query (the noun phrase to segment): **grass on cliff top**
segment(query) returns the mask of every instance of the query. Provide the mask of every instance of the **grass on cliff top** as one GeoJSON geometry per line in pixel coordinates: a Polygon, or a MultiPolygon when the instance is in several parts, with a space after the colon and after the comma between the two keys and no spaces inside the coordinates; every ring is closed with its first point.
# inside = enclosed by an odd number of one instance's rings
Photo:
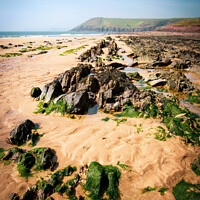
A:
{"type": "Polygon", "coordinates": [[[188,19],[184,19],[180,21],[173,23],[170,25],[174,25],[187,26],[195,26],[193,25],[199,26],[200,24],[200,18],[192,18],[188,19]]]}
{"type": "Polygon", "coordinates": [[[61,56],[65,56],[72,53],[75,53],[80,50],[85,48],[85,47],[89,45],[84,45],[82,46],[81,46],[75,49],[71,49],[67,50],[61,54],[59,55],[61,56]]]}
{"type": "Polygon", "coordinates": [[[163,19],[151,19],[147,18],[139,19],[118,18],[109,18],[97,17],[89,20],[74,28],[74,30],[81,28],[85,28],[89,27],[96,28],[105,28],[109,27],[124,28],[130,28],[128,29],[135,28],[141,28],[155,26],[163,26],[167,24],[176,22],[182,20],[181,18],[163,19]]]}

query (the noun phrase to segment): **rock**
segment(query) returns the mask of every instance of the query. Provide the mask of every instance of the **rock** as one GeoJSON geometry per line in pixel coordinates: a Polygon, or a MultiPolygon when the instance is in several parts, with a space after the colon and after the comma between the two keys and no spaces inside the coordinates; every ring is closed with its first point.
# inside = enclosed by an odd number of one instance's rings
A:
{"type": "Polygon", "coordinates": [[[41,93],[41,89],[38,87],[33,87],[31,90],[31,97],[35,98],[39,97],[41,93]]]}
{"type": "Polygon", "coordinates": [[[28,120],[25,120],[24,122],[15,128],[10,132],[10,139],[12,143],[13,144],[20,145],[26,141],[31,138],[32,134],[32,130],[35,126],[35,125],[32,121],[28,120]]]}
{"type": "Polygon", "coordinates": [[[173,60],[172,67],[172,68],[179,69],[185,69],[191,66],[189,64],[188,62],[184,62],[183,60],[175,60],[174,62],[173,60]]]}
{"type": "Polygon", "coordinates": [[[151,86],[154,87],[159,86],[163,86],[168,82],[164,79],[160,79],[152,81],[151,82],[151,86]]]}
{"type": "Polygon", "coordinates": [[[114,62],[106,66],[109,67],[113,67],[115,69],[119,69],[117,68],[123,67],[124,68],[128,66],[121,63],[114,62]]]}
{"type": "Polygon", "coordinates": [[[51,84],[46,84],[43,88],[42,92],[40,96],[40,100],[43,100],[45,97],[49,88],[49,85],[51,84]]]}
{"type": "Polygon", "coordinates": [[[169,57],[165,57],[162,61],[163,61],[164,65],[167,66],[170,64],[171,64],[171,59],[169,57]]]}
{"type": "Polygon", "coordinates": [[[111,55],[116,55],[118,50],[118,49],[117,45],[114,40],[109,44],[108,49],[108,54],[111,55]]]}
{"type": "Polygon", "coordinates": [[[157,80],[161,75],[161,73],[159,72],[152,72],[148,74],[148,75],[144,80],[145,82],[154,81],[152,80],[157,80]]]}
{"type": "Polygon", "coordinates": [[[47,93],[45,97],[45,102],[49,102],[50,100],[54,99],[63,93],[62,90],[62,88],[60,82],[58,80],[54,80],[49,86],[47,93]]]}
{"type": "Polygon", "coordinates": [[[82,90],[82,91],[73,92],[69,94],[64,95],[62,98],[62,99],[66,101],[68,106],[69,112],[73,114],[82,114],[86,111],[88,110],[89,99],[88,94],[86,90],[82,90]]]}
{"type": "Polygon", "coordinates": [[[10,193],[9,196],[10,200],[19,200],[20,199],[18,195],[19,194],[14,193],[10,193]]]}
{"type": "Polygon", "coordinates": [[[130,65],[128,66],[130,67],[134,67],[138,65],[138,62],[134,62],[130,65]]]}
{"type": "Polygon", "coordinates": [[[86,87],[88,92],[98,93],[97,92],[99,91],[100,87],[97,79],[92,75],[93,76],[88,76],[86,83],[86,87]]]}
{"type": "Polygon", "coordinates": [[[142,77],[138,72],[137,72],[133,72],[135,73],[128,73],[127,76],[132,80],[137,80],[137,81],[143,78],[142,77]]]}

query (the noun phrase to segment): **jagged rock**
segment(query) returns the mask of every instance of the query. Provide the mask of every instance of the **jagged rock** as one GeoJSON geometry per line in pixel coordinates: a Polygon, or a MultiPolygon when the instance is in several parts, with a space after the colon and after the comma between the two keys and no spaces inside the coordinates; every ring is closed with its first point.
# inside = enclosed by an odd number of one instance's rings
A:
{"type": "Polygon", "coordinates": [[[143,78],[142,77],[138,72],[137,72],[133,72],[135,73],[130,73],[126,75],[132,80],[137,80],[137,81],[143,78]]]}
{"type": "Polygon", "coordinates": [[[147,82],[151,81],[156,80],[161,76],[161,72],[152,72],[148,74],[148,76],[143,80],[146,82],[147,82]]]}
{"type": "Polygon", "coordinates": [[[151,86],[154,87],[159,86],[163,86],[168,82],[164,79],[160,79],[152,81],[151,82],[151,86]]]}
{"type": "Polygon", "coordinates": [[[98,93],[97,92],[99,91],[100,87],[97,79],[92,75],[93,76],[88,76],[88,77],[86,81],[86,87],[88,92],[98,93]]]}
{"type": "Polygon", "coordinates": [[[10,132],[10,139],[12,143],[13,144],[20,145],[26,141],[31,138],[32,134],[32,130],[35,126],[35,125],[32,121],[28,120],[25,120],[24,122],[15,128],[10,132]]]}
{"type": "Polygon", "coordinates": [[[116,55],[118,50],[118,49],[117,45],[114,40],[109,44],[108,49],[108,54],[111,55],[116,55]]]}
{"type": "Polygon", "coordinates": [[[130,65],[128,66],[130,67],[134,67],[138,65],[138,62],[134,62],[130,65]]]}
{"type": "Polygon", "coordinates": [[[113,69],[117,69],[121,67],[123,67],[124,68],[128,66],[121,63],[113,62],[114,63],[110,63],[110,64],[106,66],[108,67],[112,67],[113,69]]]}
{"type": "Polygon", "coordinates": [[[18,195],[19,194],[14,193],[10,193],[9,196],[10,200],[19,200],[20,199],[18,195]]]}
{"type": "Polygon", "coordinates": [[[39,97],[41,93],[41,89],[38,87],[33,87],[31,90],[31,97],[35,98],[39,97]]]}
{"type": "Polygon", "coordinates": [[[43,87],[42,92],[40,96],[40,100],[43,100],[45,97],[49,88],[50,84],[47,84],[43,87]]]}
{"type": "Polygon", "coordinates": [[[57,80],[55,80],[49,85],[48,90],[45,97],[45,101],[48,102],[53,99],[57,97],[63,93],[61,85],[59,81],[57,80]]]}
{"type": "Polygon", "coordinates": [[[89,99],[88,94],[86,90],[82,90],[82,91],[73,92],[69,94],[62,95],[61,99],[65,101],[66,101],[68,108],[68,112],[74,114],[83,114],[86,110],[87,112],[89,101],[89,99]]]}
{"type": "Polygon", "coordinates": [[[174,61],[173,61],[171,66],[173,67],[171,68],[180,69],[185,69],[189,67],[190,67],[190,63],[186,62],[185,62],[182,60],[176,60],[174,61]]]}

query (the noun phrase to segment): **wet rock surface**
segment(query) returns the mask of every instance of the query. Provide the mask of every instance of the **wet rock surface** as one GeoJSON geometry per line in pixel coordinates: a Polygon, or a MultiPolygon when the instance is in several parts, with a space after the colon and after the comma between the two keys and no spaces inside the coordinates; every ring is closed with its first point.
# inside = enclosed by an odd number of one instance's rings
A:
{"type": "Polygon", "coordinates": [[[27,119],[28,120],[26,120],[18,126],[11,131],[10,134],[10,140],[12,144],[20,145],[27,141],[27,140],[31,139],[32,134],[32,130],[35,126],[35,125],[32,121],[27,119]]]}

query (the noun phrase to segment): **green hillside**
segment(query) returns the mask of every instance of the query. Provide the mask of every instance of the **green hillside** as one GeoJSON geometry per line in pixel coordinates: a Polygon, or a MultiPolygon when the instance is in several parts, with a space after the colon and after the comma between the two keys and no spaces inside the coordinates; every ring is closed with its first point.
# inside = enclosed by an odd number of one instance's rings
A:
{"type": "Polygon", "coordinates": [[[180,21],[176,22],[170,25],[181,26],[200,26],[200,18],[192,18],[190,19],[184,19],[180,21]]]}
{"type": "Polygon", "coordinates": [[[85,22],[71,30],[71,31],[84,32],[125,32],[144,31],[149,31],[154,30],[158,27],[161,27],[171,23],[179,22],[180,21],[184,19],[182,18],[162,19],[134,19],[114,18],[104,18],[100,17],[98,18],[93,18],[85,22]]]}

